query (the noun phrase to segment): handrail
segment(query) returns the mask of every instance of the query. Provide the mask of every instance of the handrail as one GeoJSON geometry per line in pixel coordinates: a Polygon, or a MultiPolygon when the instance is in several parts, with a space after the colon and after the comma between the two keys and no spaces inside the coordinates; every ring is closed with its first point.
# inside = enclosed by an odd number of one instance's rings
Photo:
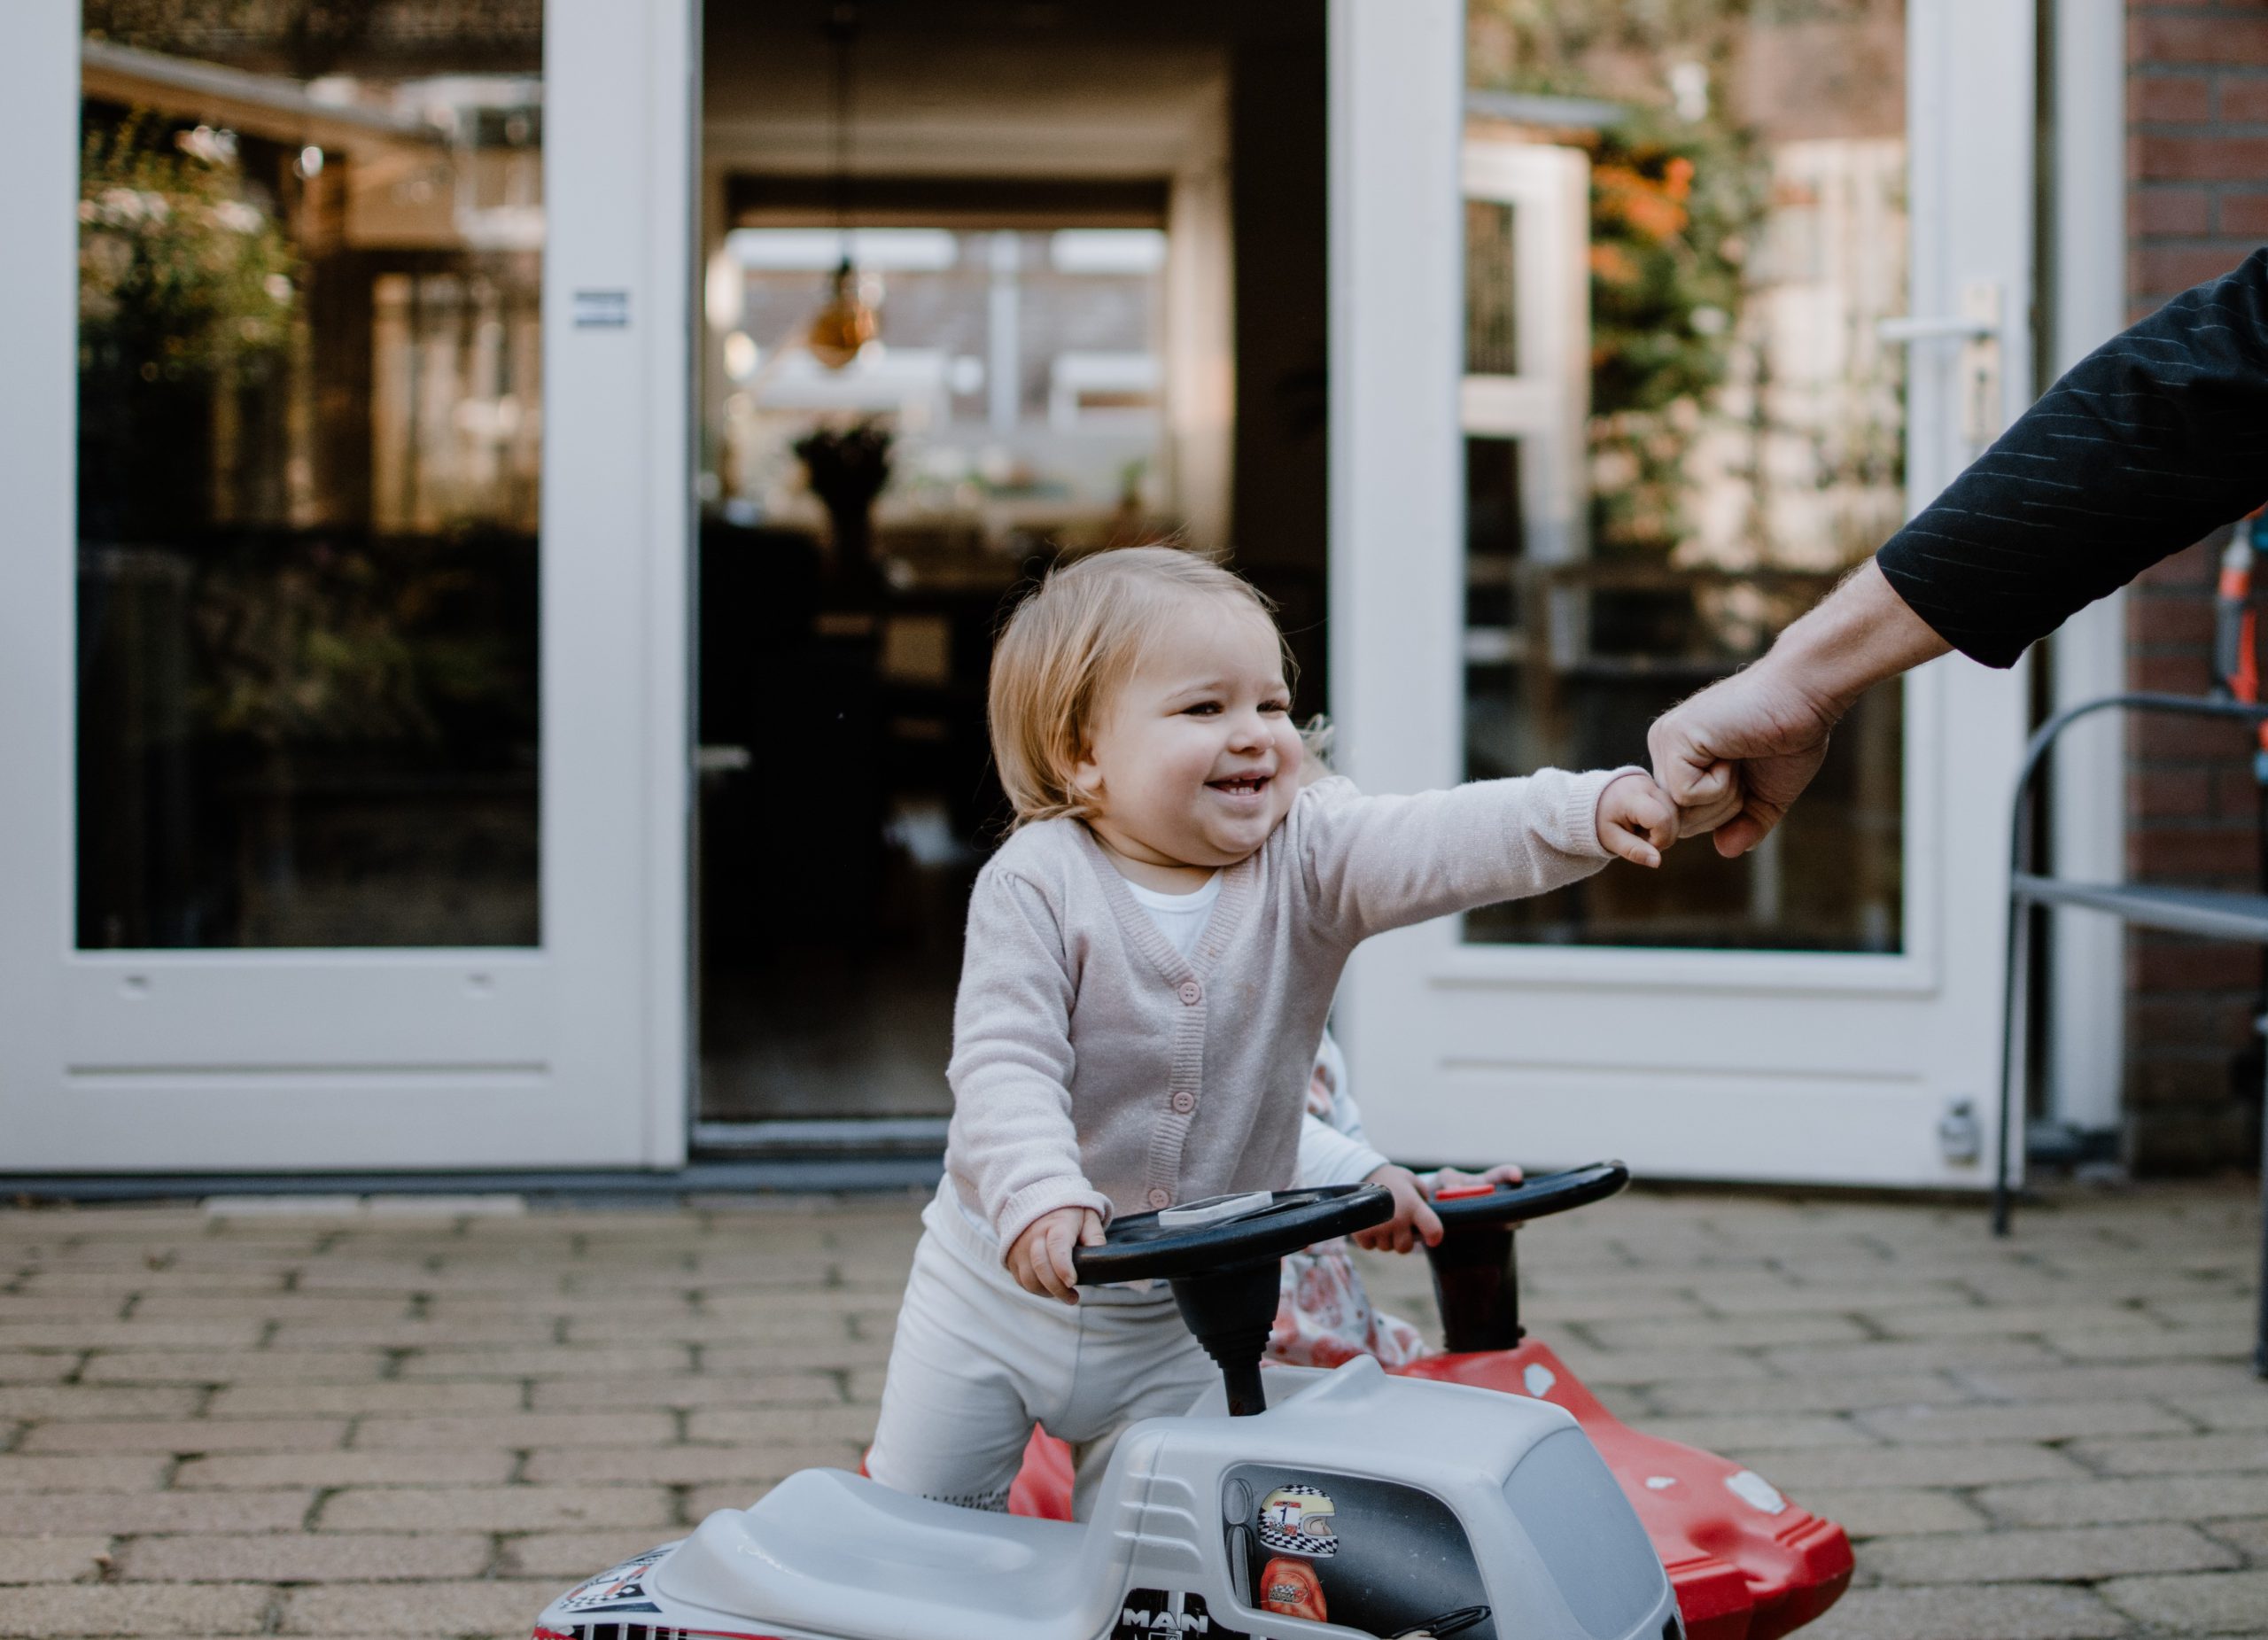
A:
{"type": "Polygon", "coordinates": [[[2029,739],[2014,794],[2008,859],[2010,862],[2009,925],[2004,979],[2004,1030],[1992,1210],[1993,1234],[2008,1234],[2011,1193],[2009,1159],[2016,1063],[2018,1059],[2017,976],[2025,947],[2025,923],[2030,909],[2016,892],[2016,880],[2032,874],[2034,778],[2062,732],[2081,719],[2111,709],[2146,711],[2219,718],[2257,724],[2268,720],[2268,703],[2156,692],[2135,692],[2100,697],[2063,709],[2040,726],[2029,739]]]}

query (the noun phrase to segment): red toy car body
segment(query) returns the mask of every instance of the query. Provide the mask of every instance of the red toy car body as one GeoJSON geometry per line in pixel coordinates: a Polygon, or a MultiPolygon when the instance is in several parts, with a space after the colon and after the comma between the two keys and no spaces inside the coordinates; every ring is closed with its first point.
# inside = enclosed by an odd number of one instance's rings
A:
{"type": "MultiPolygon", "coordinates": [[[[1546,1345],[1525,1336],[1519,1325],[1512,1235],[1521,1223],[1615,1194],[1628,1179],[1621,1164],[1608,1162],[1484,1191],[1444,1193],[1435,1203],[1447,1233],[1429,1255],[1449,1350],[1393,1370],[1401,1374],[1533,1396],[1562,1407],[1582,1426],[1633,1504],[1671,1579],[1689,1640],[1776,1640],[1824,1614],[1848,1586],[1854,1561],[1844,1528],[1788,1501],[1762,1477],[1729,1459],[1632,1429],[1607,1411],[1546,1345]]],[[[1009,1504],[1014,1513],[1070,1520],[1073,1469],[1068,1447],[1036,1428],[1009,1504]]]]}

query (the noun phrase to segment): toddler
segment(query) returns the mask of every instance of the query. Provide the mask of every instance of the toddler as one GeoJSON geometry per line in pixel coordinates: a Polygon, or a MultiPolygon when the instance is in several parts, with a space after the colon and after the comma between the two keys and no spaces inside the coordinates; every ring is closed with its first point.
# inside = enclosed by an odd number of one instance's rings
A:
{"type": "MultiPolygon", "coordinates": [[[[1002,1508],[1035,1420],[1074,1446],[1081,1518],[1119,1431],[1138,1418],[1183,1412],[1216,1376],[1164,1286],[1076,1288],[1073,1248],[1099,1242],[1108,1216],[1293,1183],[1309,1075],[1340,971],[1355,944],[1372,934],[1484,904],[1549,890],[1596,872],[1613,855],[1651,867],[1676,834],[1676,810],[1643,770],[1538,773],[1408,797],[1365,797],[1342,778],[1301,786],[1302,744],[1291,719],[1285,652],[1264,599],[1240,578],[1189,552],[1150,547],[1101,552],[1055,571],[1015,610],[996,648],[989,693],[990,742],[1016,828],[974,885],[948,1076],[955,1098],[942,1188],[927,1209],[895,1336],[868,1471],[891,1488],[969,1506],[1002,1508]]],[[[1371,1175],[1394,1194],[1396,1217],[1381,1233],[1407,1246],[1425,1199],[1410,1174],[1389,1165],[1371,1175]]]]}

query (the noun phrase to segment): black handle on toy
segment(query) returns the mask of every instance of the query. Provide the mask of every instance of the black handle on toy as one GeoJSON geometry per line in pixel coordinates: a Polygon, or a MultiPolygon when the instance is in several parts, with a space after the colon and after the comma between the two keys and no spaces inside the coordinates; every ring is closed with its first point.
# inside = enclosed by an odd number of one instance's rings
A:
{"type": "Polygon", "coordinates": [[[1533,1178],[1483,1193],[1433,1203],[1445,1232],[1440,1243],[1426,1249],[1448,1349],[1453,1354],[1516,1348],[1525,1333],[1519,1321],[1514,1233],[1522,1224],[1609,1198],[1627,1185],[1629,1172],[1621,1162],[1610,1161],[1533,1178]]]}
{"type": "Polygon", "coordinates": [[[1265,1409],[1259,1367],[1278,1307],[1282,1255],[1306,1246],[1383,1223],[1394,1215],[1393,1195],[1379,1185],[1322,1186],[1279,1193],[1231,1217],[1192,1226],[1163,1225],[1154,1212],[1114,1220],[1101,1246],[1075,1248],[1074,1267],[1081,1284],[1163,1279],[1169,1281],[1184,1322],[1222,1372],[1231,1416],[1254,1415],[1265,1409]]]}

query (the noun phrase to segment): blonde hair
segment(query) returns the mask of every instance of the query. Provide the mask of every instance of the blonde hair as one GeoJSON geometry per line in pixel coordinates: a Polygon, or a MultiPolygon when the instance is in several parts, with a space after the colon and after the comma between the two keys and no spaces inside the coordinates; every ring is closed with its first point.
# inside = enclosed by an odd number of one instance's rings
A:
{"type": "MultiPolygon", "coordinates": [[[[1161,544],[1099,551],[1053,570],[1013,611],[995,646],[989,682],[988,717],[992,753],[1018,826],[1057,817],[1089,818],[1094,811],[1075,774],[1095,723],[1116,690],[1131,675],[1148,641],[1192,595],[1239,599],[1273,626],[1274,603],[1242,577],[1193,552],[1161,544]]],[[[1288,681],[1293,666],[1286,649],[1284,660],[1288,681]]]]}

